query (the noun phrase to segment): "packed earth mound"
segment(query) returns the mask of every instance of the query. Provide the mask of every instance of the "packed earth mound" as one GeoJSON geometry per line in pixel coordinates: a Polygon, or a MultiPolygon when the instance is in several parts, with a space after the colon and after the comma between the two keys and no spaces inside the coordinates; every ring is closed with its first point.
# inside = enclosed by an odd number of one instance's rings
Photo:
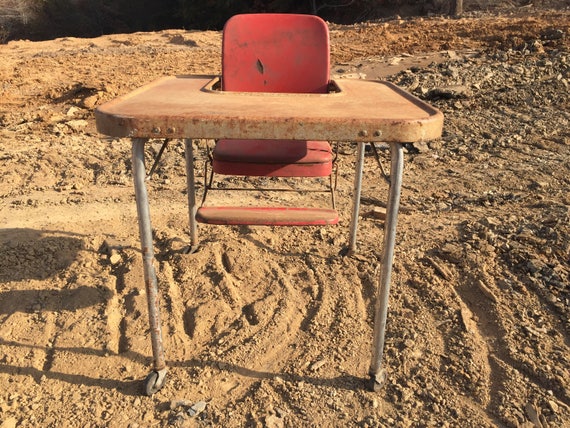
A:
{"type": "MultiPolygon", "coordinates": [[[[422,427],[570,427],[570,48],[570,10],[538,10],[530,6],[500,15],[475,14],[459,19],[436,17],[391,20],[348,26],[330,25],[334,78],[388,79],[440,109],[446,115],[442,139],[407,146],[385,353],[388,382],[380,393],[367,390],[375,295],[384,226],[378,209],[385,205],[387,187],[374,156],[367,152],[357,255],[341,256],[347,240],[356,147],[348,142],[339,143],[338,203],[341,224],[328,228],[199,227],[200,251],[190,255],[181,252],[188,240],[183,143],[171,142],[149,184],[168,370],[166,386],[150,398],[142,394],[143,381],[151,367],[151,354],[128,140],[110,139],[96,132],[93,111],[96,106],[165,75],[219,73],[221,32],[170,31],[113,35],[90,39],[66,38],[42,42],[14,41],[0,47],[0,427],[148,427],[152,426],[295,427],[299,426],[422,427]]],[[[147,144],[149,166],[162,142],[147,144]]],[[[200,164],[208,140],[194,142],[200,164]]],[[[293,202],[293,195],[285,194],[281,202],[293,202]]]]}

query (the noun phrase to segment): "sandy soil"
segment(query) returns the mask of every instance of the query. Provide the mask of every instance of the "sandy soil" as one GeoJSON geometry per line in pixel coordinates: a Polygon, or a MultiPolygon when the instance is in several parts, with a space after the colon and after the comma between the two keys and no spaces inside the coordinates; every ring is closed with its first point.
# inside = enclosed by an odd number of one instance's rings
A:
{"type": "MultiPolygon", "coordinates": [[[[89,39],[67,38],[42,42],[14,41],[0,47],[0,427],[7,427],[290,426],[570,427],[570,261],[569,196],[570,122],[568,97],[570,12],[540,11],[527,6],[507,15],[473,15],[456,20],[437,17],[331,27],[333,74],[347,77],[388,78],[438,106],[447,115],[443,139],[408,147],[385,350],[388,383],[379,394],[367,390],[375,289],[384,222],[369,213],[384,203],[386,188],[373,157],[367,156],[358,254],[348,258],[338,255],[347,242],[354,148],[349,144],[340,145],[338,201],[341,225],[325,228],[200,227],[201,251],[189,256],[180,251],[188,240],[183,149],[176,141],[169,147],[149,185],[169,375],[165,387],[151,398],[142,395],[142,381],[151,369],[151,355],[129,154],[130,141],[106,138],[95,131],[93,108],[163,75],[220,72],[220,32],[173,31],[121,34],[89,39]]],[[[161,144],[155,141],[148,149],[149,163],[161,144]]],[[[206,142],[196,142],[201,158],[206,142]]]]}

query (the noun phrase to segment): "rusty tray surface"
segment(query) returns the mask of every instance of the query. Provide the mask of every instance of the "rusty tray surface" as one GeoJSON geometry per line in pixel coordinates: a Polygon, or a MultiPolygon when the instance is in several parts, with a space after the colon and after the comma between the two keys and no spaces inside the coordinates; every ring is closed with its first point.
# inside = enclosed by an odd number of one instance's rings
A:
{"type": "Polygon", "coordinates": [[[142,138],[212,138],[324,140],[354,141],[413,142],[440,138],[443,124],[443,113],[389,82],[341,79],[332,83],[336,90],[326,94],[291,94],[224,92],[216,90],[217,76],[173,76],[160,79],[98,107],[95,112],[98,131],[108,136],[142,138]]]}

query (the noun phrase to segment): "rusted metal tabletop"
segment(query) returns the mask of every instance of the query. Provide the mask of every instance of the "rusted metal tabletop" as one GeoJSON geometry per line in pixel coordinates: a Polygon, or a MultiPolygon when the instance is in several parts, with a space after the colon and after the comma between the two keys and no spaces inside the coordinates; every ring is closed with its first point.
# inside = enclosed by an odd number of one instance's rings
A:
{"type": "Polygon", "coordinates": [[[224,92],[215,89],[217,78],[210,76],[179,76],[164,78],[99,107],[95,112],[98,130],[104,134],[120,137],[160,138],[271,139],[354,141],[411,142],[433,139],[441,135],[443,120],[441,112],[388,82],[340,79],[334,82],[334,92],[326,94],[291,94],[224,92]]]}
{"type": "Polygon", "coordinates": [[[132,162],[148,304],[154,367],[145,382],[146,393],[150,395],[160,389],[165,382],[166,364],[163,350],[156,275],[153,264],[154,256],[148,197],[145,181],[144,144],[151,138],[176,138],[185,139],[191,244],[196,245],[196,201],[194,191],[194,171],[191,139],[270,139],[349,141],[357,143],[357,158],[349,250],[355,249],[364,149],[364,142],[389,142],[391,156],[390,179],[381,268],[378,289],[370,370],[371,384],[375,390],[382,386],[386,377],[382,362],[389,292],[403,169],[403,143],[416,142],[440,138],[443,125],[443,116],[441,112],[388,82],[341,79],[331,83],[329,94],[291,94],[223,92],[218,89],[220,79],[215,76],[176,76],[163,78],[97,108],[95,112],[98,131],[109,136],[131,138],[133,142],[132,162]]]}

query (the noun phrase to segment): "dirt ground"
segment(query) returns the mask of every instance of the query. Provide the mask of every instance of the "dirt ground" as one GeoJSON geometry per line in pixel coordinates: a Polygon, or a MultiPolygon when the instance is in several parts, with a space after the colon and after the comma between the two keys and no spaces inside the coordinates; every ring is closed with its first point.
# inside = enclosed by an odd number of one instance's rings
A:
{"type": "MultiPolygon", "coordinates": [[[[180,251],[188,241],[183,146],[179,141],[171,143],[149,184],[165,342],[169,371],[165,387],[150,398],[142,395],[142,381],[151,369],[151,354],[128,141],[109,138],[96,133],[93,108],[166,74],[220,73],[220,33],[175,30],[152,33],[120,34],[90,39],[65,38],[46,42],[13,41],[0,47],[0,427],[129,427],[174,426],[272,427],[296,426],[425,427],[570,427],[570,195],[570,50],[570,10],[538,10],[530,6],[499,14],[471,14],[459,19],[430,17],[331,27],[333,72],[338,78],[387,78],[441,109],[446,118],[441,140],[406,146],[406,161],[384,356],[389,379],[381,393],[367,390],[377,269],[380,258],[384,222],[370,213],[384,204],[387,187],[373,156],[367,155],[358,253],[350,258],[338,255],[347,242],[355,146],[340,144],[338,188],[339,225],[325,228],[199,227],[201,250],[189,256],[180,251]]],[[[149,163],[161,144],[148,144],[149,163]]],[[[207,142],[195,141],[199,159],[207,142]]],[[[281,202],[294,203],[289,194],[280,196],[281,202]]]]}

